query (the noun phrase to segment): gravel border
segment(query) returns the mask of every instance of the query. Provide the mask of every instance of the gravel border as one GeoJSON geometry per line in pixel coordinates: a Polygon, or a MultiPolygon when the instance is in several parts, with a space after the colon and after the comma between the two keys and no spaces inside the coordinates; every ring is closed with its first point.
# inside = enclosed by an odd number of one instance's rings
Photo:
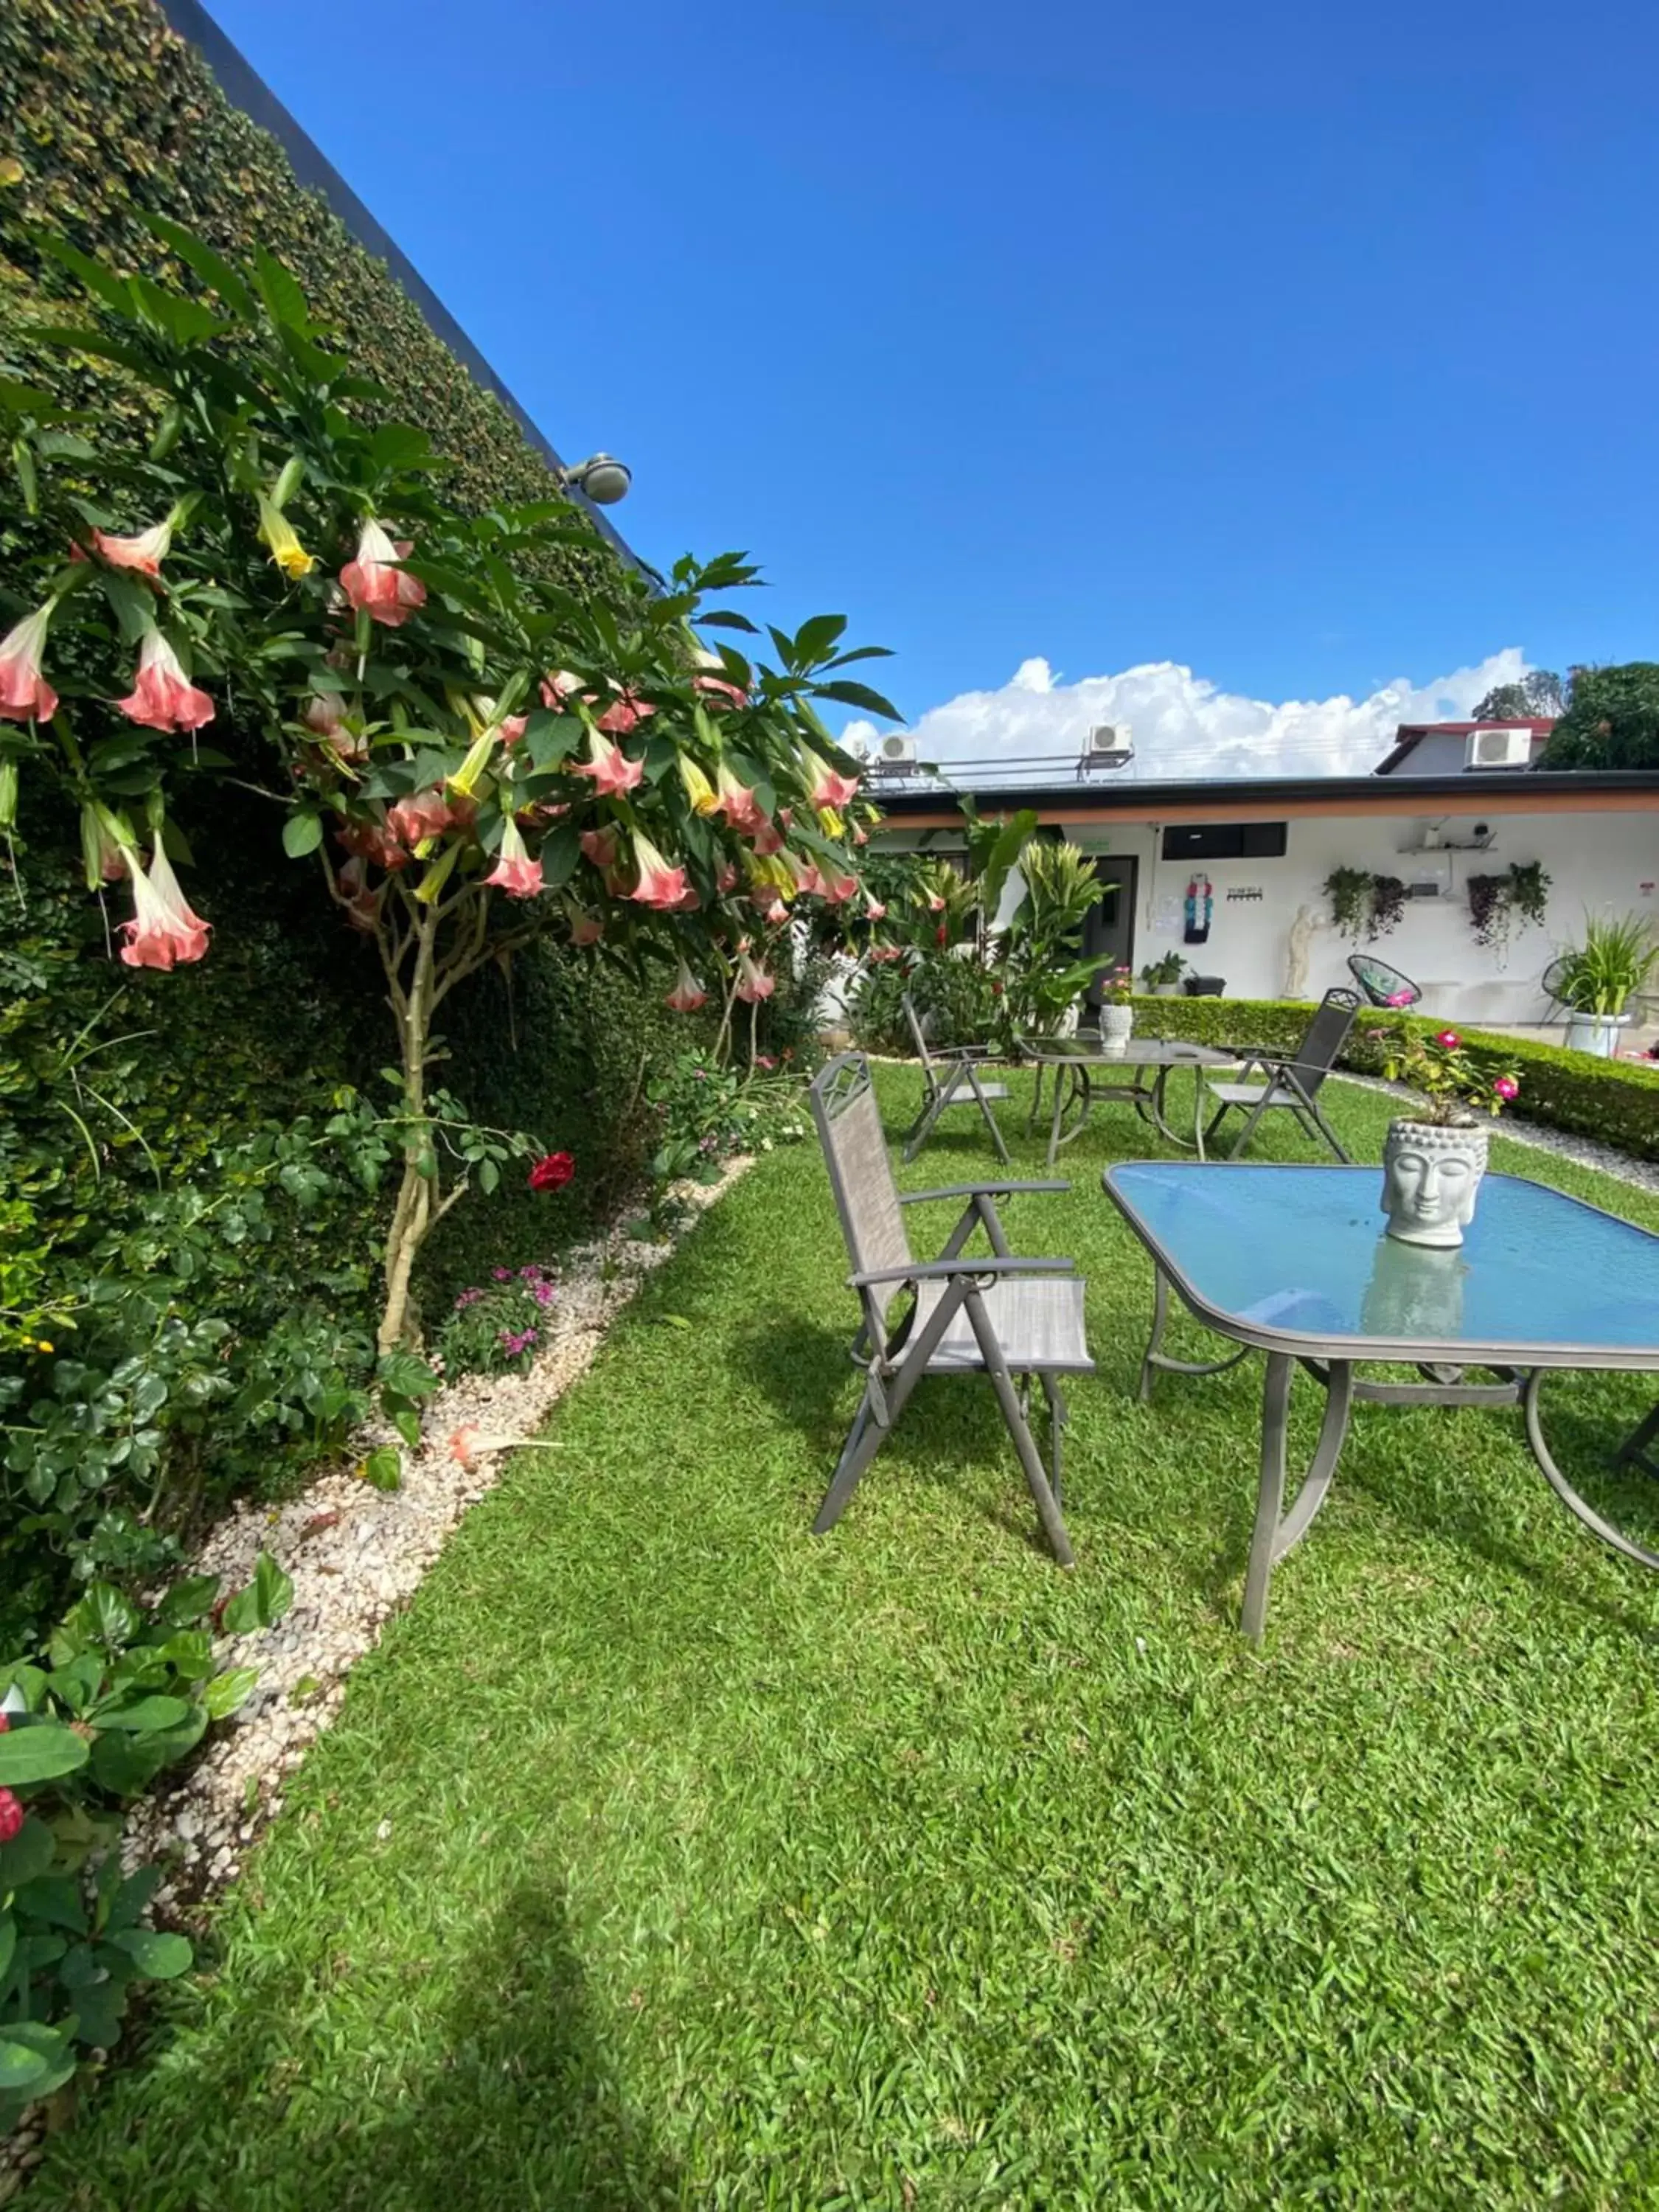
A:
{"type": "MultiPolygon", "coordinates": [[[[1541,1124],[1521,1121],[1512,1115],[1503,1118],[1499,1132],[1504,1139],[1576,1162],[1650,1192],[1659,1193],[1659,1163],[1640,1160],[1618,1148],[1541,1124]]],[[[1406,1100],[1413,1097],[1407,1086],[1381,1079],[1342,1071],[1336,1079],[1406,1100]]]]}

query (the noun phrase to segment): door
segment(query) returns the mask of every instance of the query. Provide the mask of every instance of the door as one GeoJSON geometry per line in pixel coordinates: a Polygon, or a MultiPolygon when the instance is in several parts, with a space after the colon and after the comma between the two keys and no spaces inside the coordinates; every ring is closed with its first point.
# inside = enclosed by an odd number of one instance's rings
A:
{"type": "MultiPolygon", "coordinates": [[[[1135,857],[1101,855],[1096,862],[1097,875],[1102,888],[1102,896],[1085,922],[1083,941],[1083,957],[1101,963],[1103,971],[1116,967],[1133,967],[1137,865],[1135,857]]],[[[1098,976],[1086,992],[1086,1005],[1097,1011],[1101,1003],[1101,985],[1098,976]]]]}

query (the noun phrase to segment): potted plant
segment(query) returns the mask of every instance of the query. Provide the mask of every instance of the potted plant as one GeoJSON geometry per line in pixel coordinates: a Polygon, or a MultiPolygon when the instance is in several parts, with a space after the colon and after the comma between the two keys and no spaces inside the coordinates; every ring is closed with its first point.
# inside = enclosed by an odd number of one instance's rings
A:
{"type": "Polygon", "coordinates": [[[1177,996],[1187,963],[1178,952],[1170,950],[1157,961],[1148,963],[1142,969],[1140,980],[1152,994],[1177,996]]]}
{"type": "Polygon", "coordinates": [[[1613,1056],[1619,1030],[1628,1023],[1627,1004],[1648,982],[1659,955],[1650,926],[1638,916],[1628,915],[1619,921],[1587,917],[1583,944],[1565,954],[1559,996],[1570,1011],[1566,1046],[1601,1057],[1613,1056]]]}
{"type": "Polygon", "coordinates": [[[1124,1053],[1133,1030],[1133,973],[1127,966],[1109,970],[1102,980],[1100,1027],[1103,1051],[1109,1054],[1124,1053]]]}
{"type": "Polygon", "coordinates": [[[1519,1079],[1510,1071],[1493,1076],[1474,1066],[1457,1032],[1449,1028],[1432,1034],[1409,1024],[1398,1030],[1372,1033],[1388,1045],[1385,1070],[1390,1079],[1408,1085],[1425,1101],[1421,1109],[1392,1121],[1385,1141],[1382,1204],[1389,1236],[1401,1243],[1432,1248],[1456,1247],[1474,1212],[1479,1184],[1486,1169],[1489,1133],[1480,1117],[1494,1117],[1517,1096],[1519,1079]]]}

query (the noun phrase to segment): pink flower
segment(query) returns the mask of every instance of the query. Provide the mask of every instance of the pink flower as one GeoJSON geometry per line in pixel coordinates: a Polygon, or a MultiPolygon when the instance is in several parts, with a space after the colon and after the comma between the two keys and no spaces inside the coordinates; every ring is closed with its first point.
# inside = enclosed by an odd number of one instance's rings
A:
{"type": "Polygon", "coordinates": [[[201,958],[208,949],[209,926],[189,908],[158,837],[148,876],[140,867],[135,853],[127,854],[135,900],[135,919],[120,926],[129,941],[121,947],[120,958],[127,965],[171,970],[178,962],[191,963],[201,958]]]}
{"type": "Polygon", "coordinates": [[[412,851],[430,838],[437,837],[456,823],[457,815],[442,790],[432,788],[397,802],[388,809],[386,818],[387,829],[394,837],[412,851]]]}
{"type": "Polygon", "coordinates": [[[775,979],[755,963],[745,951],[740,951],[738,960],[739,977],[735,994],[736,999],[745,1003],[753,1003],[771,997],[775,987],[775,979]]]}
{"type": "Polygon", "coordinates": [[[871,945],[866,957],[872,963],[880,964],[901,960],[903,957],[903,948],[890,943],[878,943],[871,945]]]}
{"type": "Polygon", "coordinates": [[[1397,991],[1389,995],[1385,1002],[1388,1006],[1393,1008],[1401,1008],[1411,1006],[1413,1000],[1413,995],[1410,988],[1397,991]]]}
{"type": "Polygon", "coordinates": [[[707,993],[683,958],[679,964],[678,975],[673,989],[665,995],[664,1003],[676,1012],[688,1013],[696,1011],[707,1002],[707,993]]]}
{"type": "Polygon", "coordinates": [[[775,1057],[763,1054],[756,1054],[753,1065],[769,1073],[775,1071],[778,1063],[775,1057]]]}
{"type": "Polygon", "coordinates": [[[589,732],[589,762],[572,763],[571,773],[592,777],[597,795],[614,795],[635,788],[644,775],[642,762],[626,757],[618,747],[594,732],[589,732]]]}
{"type": "Polygon", "coordinates": [[[115,703],[136,724],[161,731],[193,731],[214,719],[216,711],[211,696],[190,684],[171,645],[159,629],[150,629],[143,638],[132,693],[115,703]]]}
{"type": "Polygon", "coordinates": [[[1460,1035],[1453,1030],[1448,1029],[1437,1034],[1434,1042],[1444,1050],[1452,1051],[1460,1048],[1462,1042],[1460,1035]]]}
{"type": "Polygon", "coordinates": [[[597,728],[609,734],[617,736],[629,732],[643,720],[655,713],[655,707],[624,687],[617,699],[597,720],[597,728]]]}
{"type": "Polygon", "coordinates": [[[780,830],[763,816],[757,825],[753,828],[753,851],[757,857],[769,857],[783,850],[785,840],[780,830]]]}
{"type": "Polygon", "coordinates": [[[380,894],[368,888],[366,861],[361,857],[352,856],[338,870],[335,885],[343,901],[348,925],[365,933],[374,933],[379,915],[380,894]]]}
{"type": "Polygon", "coordinates": [[[875,899],[872,895],[866,894],[866,902],[865,919],[872,923],[878,922],[886,917],[887,908],[884,903],[875,899]]]}
{"type": "Polygon", "coordinates": [[[826,890],[824,880],[814,862],[805,856],[792,854],[789,857],[796,878],[798,890],[804,896],[825,895],[826,890]]]}
{"type": "Polygon", "coordinates": [[[616,866],[618,852],[617,834],[613,827],[583,831],[578,839],[581,853],[597,868],[606,871],[616,866]]]}
{"type": "Polygon", "coordinates": [[[684,896],[687,887],[684,868],[672,867],[651,841],[636,830],[633,833],[634,856],[639,879],[630,896],[635,902],[666,910],[676,907],[684,896]]]}
{"type": "Polygon", "coordinates": [[[821,878],[823,896],[832,903],[844,903],[854,898],[860,889],[858,879],[851,875],[832,872],[828,878],[821,878]]]}
{"type": "Polygon", "coordinates": [[[427,588],[421,580],[393,564],[412,550],[409,541],[393,541],[381,523],[370,520],[362,526],[356,558],[341,570],[339,581],[349,604],[356,611],[367,611],[373,619],[388,627],[400,627],[427,599],[427,588]]]}
{"type": "Polygon", "coordinates": [[[929,910],[934,913],[939,913],[945,910],[945,902],[943,897],[936,893],[928,893],[927,899],[927,904],[929,910]]]}
{"type": "Polygon", "coordinates": [[[700,674],[693,679],[695,688],[709,697],[711,703],[717,707],[724,702],[741,706],[748,705],[748,694],[742,688],[721,678],[710,674],[700,674]]]}
{"type": "Polygon", "coordinates": [[[349,821],[337,834],[339,843],[350,854],[392,872],[407,866],[410,854],[385,822],[370,816],[349,821]]]}
{"type": "Polygon", "coordinates": [[[9,1844],[16,1838],[24,1824],[26,1816],[24,1806],[14,1792],[7,1788],[0,1788],[0,1844],[9,1844]]]}
{"type": "Polygon", "coordinates": [[[541,681],[540,694],[544,706],[553,712],[564,712],[566,700],[581,690],[580,679],[567,670],[558,670],[541,681]]]}
{"type": "Polygon", "coordinates": [[[479,1431],[473,1425],[462,1425],[453,1431],[447,1440],[448,1455],[465,1470],[470,1472],[476,1468],[479,1431]]]}
{"type": "Polygon", "coordinates": [[[744,785],[723,761],[717,769],[716,782],[717,793],[716,811],[723,812],[732,830],[757,836],[767,828],[766,818],[752,788],[744,785]]]}
{"type": "Polygon", "coordinates": [[[528,715],[514,715],[503,718],[497,726],[502,743],[506,747],[519,743],[524,737],[527,727],[528,715]]]}
{"type": "Polygon", "coordinates": [[[599,941],[605,935],[604,918],[583,910],[572,918],[570,935],[572,944],[578,946],[588,946],[599,941]]]}
{"type": "Polygon", "coordinates": [[[102,558],[112,567],[134,570],[153,577],[159,575],[161,562],[169,552],[173,534],[173,518],[171,514],[160,523],[142,532],[129,537],[113,536],[95,528],[93,532],[93,544],[102,558]]]}
{"type": "Polygon", "coordinates": [[[305,726],[317,735],[326,738],[335,735],[341,729],[343,720],[343,709],[340,696],[332,692],[314,692],[308,696],[301,715],[305,726]]]}
{"type": "Polygon", "coordinates": [[[0,643],[0,719],[50,720],[58,708],[58,697],[41,675],[41,656],[53,606],[49,603],[19,622],[0,643]]]}
{"type": "Polygon", "coordinates": [[[1505,1103],[1512,1102],[1518,1094],[1519,1086],[1518,1080],[1511,1076],[1504,1075],[1495,1079],[1492,1087],[1495,1095],[1505,1103]]]}
{"type": "Polygon", "coordinates": [[[848,804],[856,794],[859,787],[859,778],[842,775],[810,749],[804,749],[802,757],[810,782],[811,804],[815,806],[838,809],[848,804]]]}
{"type": "Polygon", "coordinates": [[[485,884],[500,888],[514,898],[527,898],[538,895],[543,888],[543,871],[540,859],[531,859],[514,820],[510,815],[504,817],[502,841],[495,868],[484,878],[485,884]]]}
{"type": "Polygon", "coordinates": [[[728,862],[722,864],[716,872],[715,884],[717,893],[725,896],[735,889],[739,879],[738,870],[734,864],[728,862]]]}
{"type": "Polygon", "coordinates": [[[775,890],[764,890],[753,895],[752,902],[760,912],[762,920],[769,925],[777,925],[788,921],[788,912],[775,890]]]}

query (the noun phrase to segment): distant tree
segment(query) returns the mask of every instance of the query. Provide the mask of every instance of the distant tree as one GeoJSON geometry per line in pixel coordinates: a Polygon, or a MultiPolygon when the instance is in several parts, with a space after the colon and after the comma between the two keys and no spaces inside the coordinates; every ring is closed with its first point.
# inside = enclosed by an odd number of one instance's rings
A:
{"type": "Polygon", "coordinates": [[[1498,721],[1559,716],[1565,708],[1565,689],[1558,673],[1540,669],[1529,671],[1522,678],[1493,687],[1475,708],[1472,719],[1477,721],[1498,721]]]}
{"type": "Polygon", "coordinates": [[[1536,764],[1546,769],[1659,769],[1659,663],[1639,662],[1613,665],[1575,667],[1571,672],[1566,707],[1536,764]]]}

